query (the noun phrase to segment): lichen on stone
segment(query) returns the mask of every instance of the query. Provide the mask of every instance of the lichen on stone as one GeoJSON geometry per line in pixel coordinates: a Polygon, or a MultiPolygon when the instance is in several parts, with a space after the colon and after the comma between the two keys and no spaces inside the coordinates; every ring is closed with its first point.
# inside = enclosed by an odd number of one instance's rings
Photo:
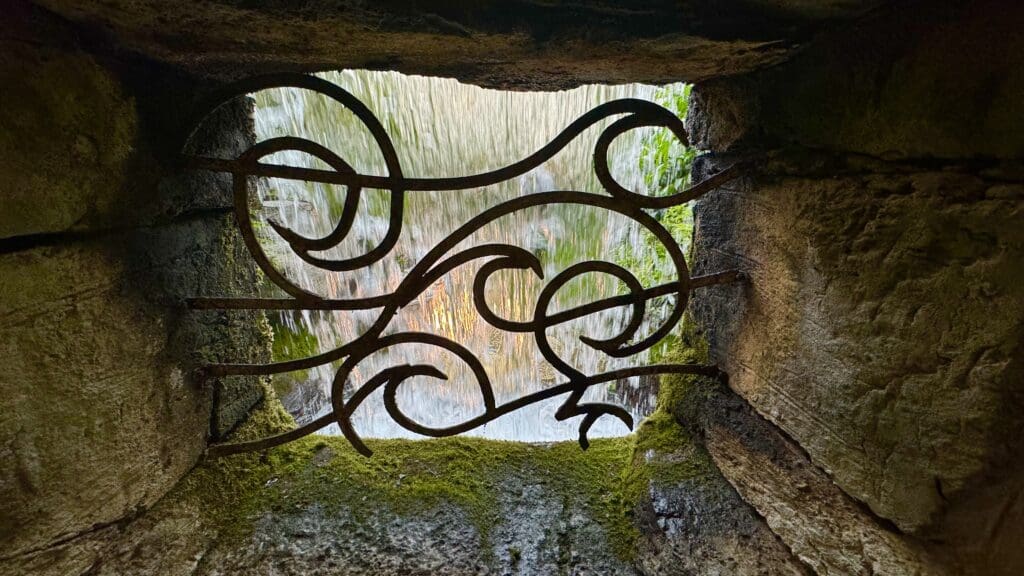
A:
{"type": "MultiPolygon", "coordinates": [[[[485,550],[490,533],[501,520],[500,486],[511,477],[537,483],[600,525],[614,554],[625,562],[634,557],[639,531],[634,518],[652,483],[663,484],[698,478],[714,470],[704,452],[694,447],[689,436],[662,405],[657,412],[640,424],[635,434],[619,438],[594,439],[585,452],[574,442],[531,444],[461,437],[429,440],[373,439],[366,441],[375,452],[369,459],[357,453],[342,436],[315,435],[263,452],[207,460],[195,469],[167,500],[173,502],[187,501],[203,513],[205,523],[223,539],[238,540],[251,534],[259,517],[316,506],[328,514],[344,514],[366,523],[383,509],[400,517],[413,517],[450,504],[466,512],[485,550]]],[[[232,438],[248,439],[282,431],[294,425],[272,390],[267,389],[262,402],[232,438]]]]}

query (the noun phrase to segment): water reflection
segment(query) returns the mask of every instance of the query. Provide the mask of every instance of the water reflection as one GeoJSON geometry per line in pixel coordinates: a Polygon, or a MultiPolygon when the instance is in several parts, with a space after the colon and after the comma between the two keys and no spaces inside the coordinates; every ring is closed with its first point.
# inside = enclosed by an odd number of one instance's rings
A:
{"type": "MultiPolygon", "coordinates": [[[[600,103],[626,97],[653,99],[655,86],[589,86],[560,93],[516,93],[486,90],[443,79],[414,77],[385,72],[347,71],[323,74],[329,80],[349,90],[377,115],[394,141],[405,175],[420,177],[468,175],[501,167],[536,151],[573,120],[600,103]]],[[[412,266],[449,233],[486,208],[523,194],[552,190],[602,191],[592,168],[593,144],[607,121],[583,134],[555,157],[526,175],[494,186],[457,192],[408,193],[401,240],[389,256],[367,268],[345,273],[329,273],[306,265],[266,226],[261,226],[266,251],[276,266],[300,286],[332,298],[368,297],[393,291],[412,266]]],[[[479,318],[472,300],[472,284],[481,263],[474,262],[453,270],[396,315],[384,334],[419,331],[441,335],[467,346],[487,368],[498,404],[566,380],[538,353],[532,335],[502,332],[479,318]]],[[[483,228],[452,251],[488,243],[508,243],[528,249],[542,261],[546,279],[582,260],[611,259],[623,245],[641,254],[645,246],[640,226],[623,216],[591,207],[556,205],[521,210],[483,228]]],[[[300,136],[327,146],[363,174],[386,175],[383,157],[369,133],[351,113],[321,95],[297,89],[273,89],[257,94],[256,128],[259,139],[287,135],[300,136]]],[[[419,378],[402,385],[397,403],[408,416],[428,426],[454,425],[482,412],[483,405],[469,368],[448,352],[421,344],[387,348],[367,358],[354,370],[346,394],[386,367],[409,363],[435,365],[451,377],[447,381],[419,378]]],[[[345,187],[265,178],[258,183],[261,222],[271,217],[306,237],[322,237],[334,228],[345,200],[345,187]]],[[[378,311],[337,312],[283,312],[275,319],[279,359],[308,355],[349,342],[370,327],[378,311]]],[[[647,363],[646,353],[623,359],[610,358],[578,342],[580,334],[600,339],[617,333],[627,319],[624,307],[581,318],[548,330],[553,349],[580,371],[591,373],[647,363]]],[[[557,398],[505,416],[469,434],[501,439],[544,441],[576,438],[577,421],[557,422],[553,414],[562,400],[557,398]]],[[[279,376],[275,383],[287,407],[301,424],[325,413],[336,364],[279,376]]],[[[358,256],[379,243],[386,229],[390,198],[381,191],[365,191],[351,232],[342,244],[318,255],[339,258],[358,256]]],[[[542,283],[529,271],[504,271],[493,276],[486,289],[491,309],[507,319],[529,319],[542,283]]],[[[627,406],[637,421],[651,411],[657,379],[632,378],[589,389],[584,401],[613,401],[627,406]]],[[[646,189],[638,160],[645,133],[641,129],[619,136],[612,148],[610,164],[615,179],[637,191],[646,189]]],[[[574,280],[557,293],[552,312],[622,292],[622,285],[612,276],[593,274],[574,280]]],[[[378,391],[355,412],[353,422],[362,437],[415,437],[389,419],[378,391]]],[[[300,152],[281,152],[267,160],[299,166],[328,168],[319,161],[300,152]]],[[[590,430],[591,438],[627,433],[621,422],[603,417],[590,430]]]]}

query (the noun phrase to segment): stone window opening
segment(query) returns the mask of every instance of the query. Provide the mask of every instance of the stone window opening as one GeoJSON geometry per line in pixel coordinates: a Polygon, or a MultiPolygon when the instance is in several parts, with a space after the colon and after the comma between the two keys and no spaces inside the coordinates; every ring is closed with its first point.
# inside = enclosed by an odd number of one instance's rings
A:
{"type": "Polygon", "coordinates": [[[214,444],[212,455],[266,448],[308,433],[344,434],[363,455],[373,453],[363,438],[445,436],[463,432],[486,438],[534,442],[577,440],[585,450],[593,438],[621,436],[655,411],[660,374],[716,375],[714,366],[677,360],[694,352],[683,349],[681,318],[691,289],[738,280],[735,270],[692,279],[686,262],[692,227],[691,199],[718,182],[692,183],[689,166],[698,153],[688,145],[683,124],[690,86],[588,86],[560,93],[506,93],[463,85],[453,80],[364,71],[343,71],[315,76],[248,81],[245,88],[254,104],[255,145],[236,160],[265,171],[284,164],[309,173],[264,172],[243,181],[226,160],[196,155],[185,160],[194,168],[235,172],[236,213],[246,244],[265,274],[259,294],[285,293],[296,299],[192,299],[195,308],[269,308],[275,367],[212,365],[200,372],[207,376],[269,374],[273,391],[296,422],[296,428],[260,442],[214,444]],[[355,187],[322,175],[331,170],[380,178],[395,174],[408,179],[413,193],[383,189],[385,184],[355,187]],[[462,225],[494,209],[503,211],[468,230],[462,225]],[[411,295],[390,308],[386,296],[403,290],[411,295]],[[536,299],[545,297],[547,312],[529,311],[536,299]],[[513,166],[515,173],[492,177],[501,166],[513,166]],[[556,278],[555,289],[544,289],[543,277],[556,278]],[[380,342],[363,350],[354,347],[367,340],[380,342]],[[628,119],[642,122],[611,132],[628,119]],[[473,174],[462,185],[453,174],[473,174]]]}
{"type": "MultiPolygon", "coordinates": [[[[997,0],[796,2],[506,3],[313,2],[8,0],[0,43],[0,488],[0,574],[133,575],[263,573],[390,576],[399,574],[832,575],[1016,576],[1024,571],[1024,477],[1022,210],[1024,6],[997,0]],[[219,447],[283,434],[320,415],[325,376],[291,373],[292,381],[212,366],[264,365],[335,345],[323,325],[368,330],[372,323],[324,321],[343,312],[247,309],[195,308],[199,299],[286,299],[255,262],[235,220],[233,172],[188,164],[180,146],[197,101],[238,79],[276,73],[311,74],[330,68],[370,107],[395,145],[404,176],[442,178],[509,164],[534,150],[508,151],[524,132],[542,145],[577,114],[550,114],[571,105],[528,106],[509,93],[477,115],[461,88],[440,93],[426,85],[444,78],[507,90],[618,90],[629,84],[693,83],[684,124],[694,149],[693,180],[705,180],[747,159],[742,175],[714,187],[692,204],[693,231],[683,252],[692,278],[741,270],[744,280],[694,289],[678,330],[664,340],[661,361],[716,366],[716,374],[669,374],[657,380],[658,394],[638,399],[632,434],[615,416],[595,419],[586,451],[578,444],[578,427],[544,437],[531,421],[524,442],[462,435],[435,439],[387,438],[367,417],[353,425],[374,453],[368,458],[340,435],[316,434],[252,451],[218,455],[219,447]],[[420,87],[419,91],[386,92],[367,70],[390,70],[432,78],[390,80],[420,87]],[[392,97],[428,99],[414,115],[392,97]],[[417,160],[402,149],[405,141],[433,156],[417,160]]],[[[266,240],[280,234],[269,220],[315,237],[342,219],[347,196],[340,183],[295,183],[281,174],[246,179],[255,230],[266,240]]],[[[586,210],[562,219],[557,206],[533,209],[541,234],[514,223],[501,231],[542,262],[572,264],[553,237],[569,228],[606,261],[633,271],[643,286],[659,286],[644,258],[592,233],[602,221],[586,210]]],[[[295,95],[269,94],[232,101],[202,123],[186,155],[227,162],[275,131],[270,109],[295,95]]],[[[460,389],[462,357],[427,347],[395,362],[373,357],[352,370],[350,395],[384,364],[429,366],[450,376],[413,375],[396,396],[400,408],[412,404],[402,393],[460,389]]],[[[346,151],[342,141],[361,133],[345,115],[290,102],[295,128],[334,126],[344,138],[306,133],[362,172],[372,173],[374,159],[346,151]]],[[[460,310],[453,271],[400,313],[442,329],[471,323],[436,310],[460,310]]],[[[502,190],[409,192],[407,216],[435,214],[442,225],[465,216],[451,199],[471,194],[500,203],[502,190]]],[[[357,250],[375,245],[390,200],[367,184],[349,236],[357,250]]],[[[490,369],[520,353],[514,342],[468,329],[467,348],[490,369]]],[[[422,245],[397,246],[382,275],[408,275],[438,229],[410,220],[422,245]]],[[[632,160],[610,173],[619,182],[638,172],[645,136],[636,128],[612,140],[612,155],[632,160]]],[[[561,184],[561,168],[547,166],[510,183],[510,196],[561,184]]],[[[485,290],[534,291],[532,271],[498,269],[485,290]]],[[[372,295],[366,279],[338,276],[335,293],[372,295]]],[[[557,336],[551,327],[551,350],[572,359],[579,334],[557,336]]],[[[596,280],[577,279],[558,290],[552,309],[564,293],[593,296],[596,280]]],[[[614,336],[622,319],[602,310],[595,337],[614,336]]],[[[527,381],[557,387],[560,371],[537,368],[527,381]]],[[[529,318],[496,294],[487,300],[514,319],[529,318]]],[[[629,294],[626,280],[599,272],[607,290],[629,294]]],[[[386,398],[367,398],[357,411],[384,406],[386,398]]],[[[322,161],[283,151],[302,167],[322,161]]],[[[289,255],[264,242],[272,262],[289,255]]],[[[504,433],[498,419],[477,430],[504,433]]],[[[658,207],[658,223],[680,223],[658,207]]],[[[534,349],[518,361],[533,369],[534,349]]],[[[615,381],[615,401],[630,386],[615,381]]],[[[544,269],[546,283],[564,269],[544,269]]]]}

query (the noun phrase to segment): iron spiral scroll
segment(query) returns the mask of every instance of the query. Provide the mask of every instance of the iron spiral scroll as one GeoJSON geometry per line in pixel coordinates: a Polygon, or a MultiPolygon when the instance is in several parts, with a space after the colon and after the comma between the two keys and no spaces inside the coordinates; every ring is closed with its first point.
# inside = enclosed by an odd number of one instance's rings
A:
{"type": "Polygon", "coordinates": [[[592,386],[632,376],[675,373],[715,375],[716,367],[693,364],[659,364],[620,369],[592,375],[578,371],[556,353],[546,335],[547,328],[618,306],[630,307],[631,317],[620,334],[601,340],[581,336],[582,343],[612,357],[626,357],[651,348],[672,331],[682,317],[691,289],[735,281],[741,276],[736,270],[690,278],[684,255],[670,233],[647,211],[683,204],[739,176],[739,166],[733,166],[671,196],[649,196],[628,191],[611,176],[607,154],[611,142],[624,132],[641,127],[666,127],[685,144],[689,142],[681,120],[663,107],[639,99],[622,99],[599,105],[573,122],[546,145],[528,157],[497,170],[464,177],[430,178],[407,177],[402,171],[395,148],[382,124],[364,104],[339,86],[316,76],[281,74],[248,79],[217,91],[200,110],[185,143],[208,114],[232,99],[269,88],[299,88],[317,92],[349,109],[367,128],[379,147],[387,168],[387,176],[362,175],[332,151],[315,142],[295,137],[278,137],[258,142],[234,159],[186,156],[188,168],[232,174],[235,214],[246,247],[267,278],[284,291],[289,298],[192,298],[188,304],[194,309],[334,310],[345,311],[380,309],[375,322],[362,335],[337,348],[304,358],[267,364],[211,364],[200,370],[204,377],[276,374],[341,362],[331,388],[331,411],[290,431],[251,441],[213,444],[206,451],[213,456],[265,449],[295,440],[335,422],[354,448],[368,457],[372,452],[353,427],[351,415],[372,392],[383,387],[384,407],[395,422],[411,432],[432,437],[452,436],[479,427],[501,416],[537,402],[566,395],[555,416],[559,421],[579,416],[579,444],[586,450],[588,429],[603,415],[618,418],[632,430],[632,416],[618,405],[582,401],[584,392],[592,386]],[[308,238],[274,221],[268,223],[302,261],[330,272],[359,270],[387,257],[401,236],[405,194],[412,192],[439,192],[485,187],[523,175],[547,161],[588,128],[605,119],[620,116],[600,133],[594,151],[594,171],[606,194],[560,190],[533,193],[497,204],[476,215],[427,252],[392,292],[364,298],[328,299],[299,287],[274,266],[258,240],[250,212],[250,177],[273,177],[347,186],[343,208],[333,231],[321,238],[308,238]],[[543,280],[543,269],[537,255],[511,244],[485,244],[450,254],[457,245],[479,229],[509,214],[532,207],[557,204],[589,206],[621,213],[644,227],[663,245],[675,268],[675,281],[647,288],[627,269],[607,261],[582,261],[553,276],[542,289],[529,320],[510,320],[495,313],[484,298],[488,279],[503,269],[531,272],[543,280]],[[532,334],[542,355],[567,381],[499,405],[484,366],[466,347],[448,338],[425,332],[384,333],[392,317],[443,276],[467,262],[483,261],[472,285],[474,307],[484,321],[503,331],[532,334]],[[397,392],[402,383],[416,376],[447,379],[447,375],[434,365],[420,364],[393,366],[374,375],[346,399],[343,390],[354,368],[368,356],[383,349],[410,344],[433,346],[449,351],[467,365],[477,381],[484,407],[482,414],[450,427],[430,427],[408,417],[397,404],[397,392]],[[341,243],[352,229],[363,188],[385,190],[391,195],[388,229],[380,243],[354,258],[332,259],[316,255],[341,243]],[[548,308],[557,291],[571,280],[588,273],[611,274],[627,286],[629,292],[550,314],[548,308]],[[671,311],[654,332],[633,343],[650,299],[676,295],[671,311]],[[322,160],[332,171],[266,163],[262,158],[283,151],[299,151],[322,160]]]}

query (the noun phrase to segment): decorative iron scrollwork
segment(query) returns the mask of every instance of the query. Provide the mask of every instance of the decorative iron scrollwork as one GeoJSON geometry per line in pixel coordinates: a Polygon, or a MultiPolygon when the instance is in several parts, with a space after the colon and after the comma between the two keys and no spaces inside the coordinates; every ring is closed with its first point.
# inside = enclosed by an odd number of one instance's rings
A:
{"type": "Polygon", "coordinates": [[[679,323],[692,289],[738,280],[738,271],[691,278],[683,253],[671,234],[647,211],[686,203],[740,175],[736,165],[671,196],[648,196],[625,189],[611,174],[607,157],[610,144],[618,135],[638,127],[664,127],[686,144],[687,135],[680,118],[654,103],[635,99],[617,100],[598,106],[569,125],[549,143],[523,160],[490,172],[463,177],[419,178],[404,175],[395,149],[384,127],[367,107],[347,91],[323,79],[304,75],[280,74],[245,80],[218,91],[202,109],[193,130],[206,115],[233,98],[270,88],[299,88],[315,91],[341,104],[361,120],[378,144],[388,170],[387,176],[360,174],[342,158],[320,144],[296,137],[279,137],[259,142],[234,159],[187,156],[188,168],[232,174],[235,216],[247,248],[267,277],[291,298],[194,298],[188,302],[193,309],[330,310],[380,310],[373,325],[353,341],[314,356],[269,364],[212,364],[203,369],[205,376],[266,375],[305,369],[341,361],[331,388],[331,412],[291,431],[253,441],[211,445],[208,454],[221,455],[268,448],[302,437],[334,422],[359,453],[372,454],[352,424],[352,413],[373,391],[382,388],[387,413],[398,425],[423,436],[441,437],[463,433],[530,404],[566,395],[555,416],[559,421],[580,416],[579,443],[586,450],[588,429],[602,416],[616,417],[633,429],[631,413],[617,405],[581,401],[588,387],[626,377],[670,373],[716,375],[716,367],[690,364],[660,364],[614,370],[589,376],[577,370],[555,352],[545,331],[557,325],[615,307],[628,306],[631,317],[622,332],[603,341],[581,336],[582,343],[612,357],[627,357],[653,347],[679,323]],[[297,285],[276,269],[259,242],[251,219],[248,177],[275,177],[347,186],[343,209],[334,230],[322,238],[308,238],[274,221],[269,223],[297,256],[311,265],[331,272],[362,269],[387,256],[400,238],[405,194],[412,192],[450,191],[484,187],[517,177],[543,164],[594,123],[619,115],[599,136],[594,151],[594,170],[607,195],[576,191],[547,191],[521,196],[489,208],[459,227],[416,263],[393,292],[364,298],[326,299],[297,285]],[[543,288],[529,320],[514,320],[498,316],[484,298],[488,279],[501,270],[523,270],[544,278],[540,260],[528,250],[510,244],[486,244],[451,254],[456,246],[479,229],[507,215],[533,207],[556,204],[590,206],[623,214],[643,226],[663,245],[675,268],[675,281],[647,288],[627,269],[606,261],[584,261],[558,273],[543,288]],[[532,334],[540,353],[567,381],[503,404],[497,403],[488,375],[480,360],[459,343],[431,333],[411,332],[383,335],[392,317],[436,281],[462,264],[484,260],[472,284],[474,306],[482,319],[500,330],[532,334]],[[422,364],[395,366],[375,374],[346,399],[342,391],[356,364],[379,350],[409,344],[442,347],[467,365],[477,381],[484,406],[484,413],[451,427],[429,427],[405,415],[396,401],[397,389],[411,377],[448,378],[438,367],[422,364]],[[380,243],[353,258],[333,259],[314,255],[338,245],[351,231],[363,189],[383,189],[391,194],[388,229],[380,243]],[[551,314],[548,308],[555,293],[574,278],[591,273],[612,274],[628,287],[628,293],[551,314]],[[672,310],[653,332],[633,343],[650,299],[674,294],[672,310]],[[280,151],[300,151],[322,160],[332,171],[261,162],[264,158],[280,151]]]}

